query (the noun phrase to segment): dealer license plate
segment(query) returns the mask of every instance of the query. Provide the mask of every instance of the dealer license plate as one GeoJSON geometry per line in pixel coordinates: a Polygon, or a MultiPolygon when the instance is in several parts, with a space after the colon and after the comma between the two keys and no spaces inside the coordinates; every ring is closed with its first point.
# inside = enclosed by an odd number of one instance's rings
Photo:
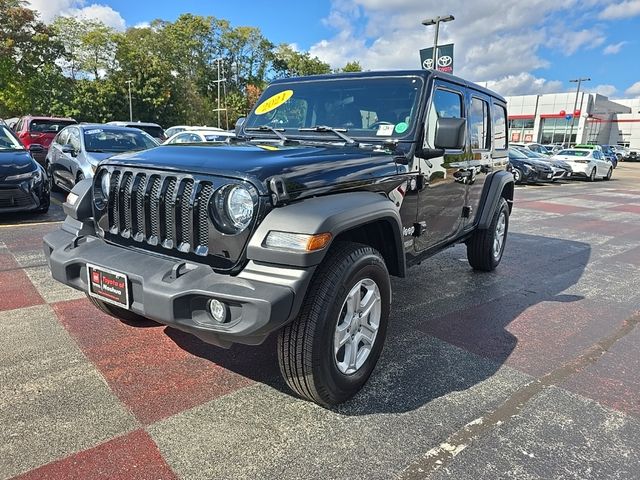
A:
{"type": "Polygon", "coordinates": [[[96,266],[87,264],[89,280],[89,294],[105,302],[126,308],[129,308],[129,290],[128,279],[126,275],[96,266]]]}
{"type": "Polygon", "coordinates": [[[552,178],[553,174],[547,174],[547,178],[552,178]]]}

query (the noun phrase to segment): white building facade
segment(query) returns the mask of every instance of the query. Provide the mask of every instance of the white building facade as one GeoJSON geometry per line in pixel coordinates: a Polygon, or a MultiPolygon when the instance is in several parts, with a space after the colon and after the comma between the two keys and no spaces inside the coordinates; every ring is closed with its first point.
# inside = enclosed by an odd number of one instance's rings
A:
{"type": "Polygon", "coordinates": [[[508,107],[510,142],[536,142],[544,144],[560,143],[564,144],[591,143],[621,145],[640,149],[640,99],[617,100],[613,101],[599,94],[582,92],[578,95],[574,92],[568,93],[514,96],[507,97],[508,107]]]}

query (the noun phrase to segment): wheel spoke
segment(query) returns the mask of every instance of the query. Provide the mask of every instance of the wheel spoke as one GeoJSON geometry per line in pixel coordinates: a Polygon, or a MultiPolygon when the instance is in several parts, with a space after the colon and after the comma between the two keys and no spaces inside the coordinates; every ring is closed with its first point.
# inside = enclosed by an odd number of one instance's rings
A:
{"type": "Polygon", "coordinates": [[[361,325],[360,335],[360,339],[366,344],[372,346],[374,342],[377,331],[377,327],[373,327],[365,323],[361,325]]]}
{"type": "Polygon", "coordinates": [[[339,325],[334,336],[334,345],[335,353],[337,354],[341,347],[347,343],[350,339],[350,334],[349,330],[350,322],[346,321],[339,325]]]}
{"type": "Polygon", "coordinates": [[[355,339],[350,341],[346,344],[345,355],[345,362],[347,365],[347,373],[352,373],[357,370],[356,361],[357,363],[358,347],[358,343],[355,339]]]}

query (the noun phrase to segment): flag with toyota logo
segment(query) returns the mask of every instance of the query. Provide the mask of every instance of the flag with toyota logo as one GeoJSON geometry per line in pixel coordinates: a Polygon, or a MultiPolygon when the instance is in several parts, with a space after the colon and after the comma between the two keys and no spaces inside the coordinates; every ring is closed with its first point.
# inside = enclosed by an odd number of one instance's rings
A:
{"type": "MultiPolygon", "coordinates": [[[[437,52],[437,70],[451,74],[453,73],[453,56],[454,44],[438,45],[437,52]]],[[[430,48],[421,49],[420,54],[421,64],[423,69],[433,69],[433,47],[428,47],[430,48]]]]}

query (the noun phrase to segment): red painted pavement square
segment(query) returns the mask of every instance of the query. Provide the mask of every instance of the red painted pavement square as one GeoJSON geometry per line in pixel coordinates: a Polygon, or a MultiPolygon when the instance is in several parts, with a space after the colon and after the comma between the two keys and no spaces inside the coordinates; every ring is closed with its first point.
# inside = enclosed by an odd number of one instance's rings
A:
{"type": "Polygon", "coordinates": [[[53,230],[61,228],[58,223],[49,223],[42,225],[23,225],[9,229],[3,229],[2,234],[3,240],[6,246],[10,251],[17,252],[39,250],[43,249],[43,237],[53,230]]]}
{"type": "Polygon", "coordinates": [[[576,375],[569,378],[562,386],[572,391],[591,398],[614,409],[636,416],[640,416],[640,368],[640,359],[637,348],[640,341],[640,331],[637,327],[632,333],[619,341],[595,363],[576,375]]]}
{"type": "MultiPolygon", "coordinates": [[[[120,400],[128,406],[141,423],[149,424],[244,387],[252,383],[250,379],[226,369],[206,358],[191,353],[177,344],[173,337],[185,338],[194,345],[201,345],[200,340],[152,322],[139,326],[129,325],[100,312],[85,299],[56,303],[53,307],[63,325],[77,341],[84,353],[98,368],[120,400]]],[[[219,347],[205,346],[211,351],[219,347]]]]}
{"type": "Polygon", "coordinates": [[[10,270],[18,268],[19,266],[13,255],[9,253],[2,253],[0,256],[0,271],[10,270]]]}
{"type": "Polygon", "coordinates": [[[540,222],[553,227],[562,228],[567,228],[584,232],[612,236],[640,235],[640,226],[634,224],[611,221],[590,219],[577,216],[573,217],[558,217],[543,220],[540,222]]]}
{"type": "Polygon", "coordinates": [[[603,208],[608,203],[622,204],[625,203],[633,203],[638,201],[637,191],[634,197],[629,196],[625,197],[616,195],[609,196],[605,194],[578,194],[572,195],[573,198],[577,198],[582,199],[593,201],[602,202],[604,203],[603,208]]]}
{"type": "Polygon", "coordinates": [[[22,308],[46,303],[44,301],[24,271],[16,269],[12,270],[0,271],[0,311],[22,308]]]}
{"type": "Polygon", "coordinates": [[[612,210],[616,211],[632,213],[636,214],[640,214],[640,204],[627,204],[625,205],[619,205],[612,207],[608,208],[608,210],[612,210]]]}
{"type": "Polygon", "coordinates": [[[584,211],[589,209],[583,207],[579,207],[572,205],[566,205],[549,202],[539,201],[529,201],[525,202],[519,202],[515,204],[516,208],[520,208],[534,210],[542,211],[550,213],[566,214],[570,214],[584,211]]]}
{"type": "Polygon", "coordinates": [[[84,480],[88,479],[97,480],[109,480],[113,479],[124,480],[168,480],[178,478],[167,464],[161,455],[156,445],[146,432],[142,430],[138,430],[111,440],[100,445],[30,471],[15,478],[17,480],[84,480]]]}
{"type": "Polygon", "coordinates": [[[556,296],[536,294],[518,294],[499,298],[466,310],[451,313],[422,325],[419,329],[429,334],[484,357],[509,365],[534,376],[545,374],[574,357],[616,327],[629,313],[576,296],[560,295],[556,296]]]}

